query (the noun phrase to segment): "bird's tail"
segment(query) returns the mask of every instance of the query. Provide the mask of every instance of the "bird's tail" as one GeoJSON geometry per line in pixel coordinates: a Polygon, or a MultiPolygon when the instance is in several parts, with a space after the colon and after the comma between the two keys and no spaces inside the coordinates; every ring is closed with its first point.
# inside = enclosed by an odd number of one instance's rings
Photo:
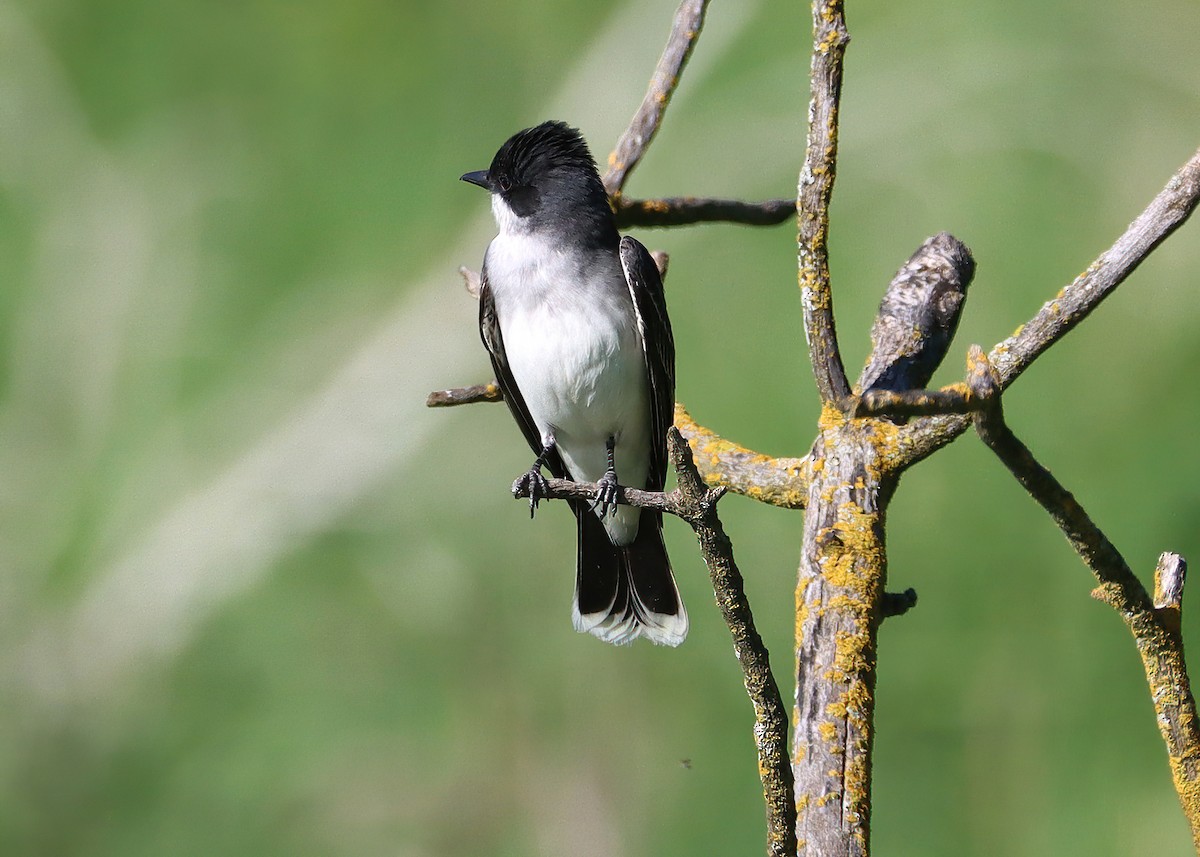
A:
{"type": "Polygon", "coordinates": [[[661,513],[642,509],[638,533],[632,544],[622,547],[613,545],[599,518],[582,503],[572,503],[578,522],[578,549],[577,576],[572,617],[576,631],[590,633],[609,643],[624,645],[641,636],[661,645],[677,646],[685,639],[688,629],[688,617],[674,580],[662,535],[661,513]]]}

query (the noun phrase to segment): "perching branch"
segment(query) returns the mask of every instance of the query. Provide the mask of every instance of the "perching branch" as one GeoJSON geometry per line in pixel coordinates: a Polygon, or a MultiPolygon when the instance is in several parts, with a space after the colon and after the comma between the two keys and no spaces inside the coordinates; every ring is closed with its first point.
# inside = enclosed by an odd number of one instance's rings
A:
{"type": "MultiPolygon", "coordinates": [[[[648,492],[625,487],[618,492],[618,503],[661,511],[681,518],[694,529],[712,582],[716,601],[733,639],[734,649],[755,714],[754,736],[767,813],[768,853],[772,857],[789,857],[796,853],[796,814],[792,771],[788,749],[788,714],[769,664],[769,653],[757,631],[731,544],[717,513],[717,502],[725,492],[725,487],[707,487],[696,468],[688,443],[674,426],[668,432],[668,450],[676,474],[678,487],[670,493],[648,492]]],[[[597,494],[598,485],[550,478],[546,495],[548,499],[592,500],[597,494]]],[[[528,498],[527,482],[517,482],[513,492],[515,497],[528,498]]]]}
{"type": "Polygon", "coordinates": [[[834,321],[827,246],[829,223],[829,207],[836,170],[838,119],[844,52],[849,39],[841,0],[813,0],[814,31],[811,70],[811,98],[808,115],[808,136],[804,163],[799,178],[797,195],[799,283],[801,287],[806,336],[815,379],[822,401],[827,404],[839,403],[851,392],[838,346],[834,321]]]}
{"type": "Polygon", "coordinates": [[[683,0],[675,13],[667,44],[654,72],[642,102],[608,158],[608,169],[603,177],[603,184],[610,197],[619,197],[631,173],[640,161],[660,126],[666,109],[677,86],[683,69],[687,62],[703,27],[708,0],[683,0]]]}
{"type": "Polygon", "coordinates": [[[757,632],[741,574],[734,560],[732,544],[725,532],[716,511],[716,501],[724,489],[707,489],[695,466],[691,450],[677,429],[673,427],[668,431],[668,449],[677,476],[678,490],[696,512],[689,521],[695,532],[709,573],[718,606],[732,636],[736,658],[743,671],[744,684],[755,711],[754,735],[767,816],[767,852],[770,857],[789,857],[796,853],[796,809],[792,770],[788,745],[789,722],[788,714],[770,666],[768,650],[757,632]]]}
{"type": "Polygon", "coordinates": [[[974,416],[976,431],[1022,485],[1047,511],[1100,584],[1092,594],[1116,609],[1131,630],[1141,656],[1162,737],[1166,744],[1175,786],[1192,831],[1194,843],[1200,849],[1200,721],[1190,687],[1179,624],[1186,565],[1180,556],[1164,552],[1156,570],[1153,600],[1120,553],[1063,485],[1043,466],[1005,424],[1001,402],[1001,375],[978,347],[971,348],[968,383],[972,393],[987,405],[974,416]]]}
{"type": "MultiPolygon", "coordinates": [[[[808,456],[800,458],[775,458],[758,453],[722,438],[709,429],[696,423],[681,403],[676,403],[674,424],[695,450],[697,470],[708,485],[727,489],[771,505],[796,509],[803,508],[811,475],[808,456]]],[[[488,384],[447,389],[430,393],[427,399],[427,407],[448,407],[485,402],[491,403],[503,401],[503,394],[494,381],[488,384]]],[[[565,499],[591,499],[584,489],[571,488],[582,483],[550,479],[550,485],[559,483],[565,499]]],[[[630,501],[630,505],[646,506],[647,501],[630,501]]],[[[664,508],[670,515],[679,513],[664,508]]]]}

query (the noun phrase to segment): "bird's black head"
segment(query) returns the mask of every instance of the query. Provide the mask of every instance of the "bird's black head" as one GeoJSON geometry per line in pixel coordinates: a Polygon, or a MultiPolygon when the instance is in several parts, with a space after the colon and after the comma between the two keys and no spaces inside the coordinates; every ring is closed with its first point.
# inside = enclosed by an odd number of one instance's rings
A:
{"type": "Polygon", "coordinates": [[[514,134],[497,152],[488,170],[464,174],[461,179],[489,190],[503,204],[494,208],[498,221],[513,215],[515,225],[530,230],[553,228],[567,231],[582,239],[614,243],[618,240],[607,195],[588,147],[579,131],[559,121],[549,121],[514,134]]]}

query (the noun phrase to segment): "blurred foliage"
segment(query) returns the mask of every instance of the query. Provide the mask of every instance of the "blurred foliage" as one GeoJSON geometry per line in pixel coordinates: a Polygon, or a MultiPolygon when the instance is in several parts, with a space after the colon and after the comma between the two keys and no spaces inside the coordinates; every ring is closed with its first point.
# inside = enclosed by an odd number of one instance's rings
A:
{"type": "MultiPolygon", "coordinates": [[[[532,524],[505,489],[529,456],[502,407],[424,411],[425,391],[490,377],[455,267],[478,262],[491,232],[484,199],[456,176],[484,166],[507,134],[553,115],[581,126],[602,158],[639,100],[667,30],[673,0],[623,4],[347,2],[343,3],[0,0],[0,681],[0,853],[19,855],[451,855],[755,853],[763,837],[749,705],[689,533],[670,524],[668,538],[694,627],[681,650],[611,649],[569,628],[573,528],[564,509],[548,508],[532,524]]],[[[837,308],[848,365],[864,358],[871,316],[889,276],[925,236],[946,228],[970,244],[980,265],[954,354],[1005,337],[1109,243],[1200,143],[1200,13],[1192,1],[935,4],[853,3],[832,248],[837,308]]],[[[1191,851],[1132,644],[1116,615],[1088,598],[1090,578],[1049,522],[971,436],[908,475],[890,513],[891,582],[919,589],[920,607],[882,630],[874,828],[880,855],[1185,854],[1191,851]]],[[[1016,385],[1007,400],[1011,425],[1078,496],[1147,579],[1161,549],[1200,558],[1199,405],[1182,370],[1200,357],[1195,296],[1200,247],[1194,222],[1162,248],[1100,311],[1016,385]]],[[[679,395],[699,421],[771,454],[803,454],[817,411],[801,334],[792,231],[709,226],[640,236],[672,254],[669,291],[679,353],[679,395]]],[[[788,195],[804,148],[808,17],[796,4],[716,4],[666,126],[629,187],[632,194],[788,195]]],[[[801,517],[731,496],[722,508],[783,685],[790,688],[791,608],[801,517]]],[[[1200,647],[1194,610],[1184,634],[1200,647]]],[[[962,375],[955,356],[938,378],[962,375]]]]}

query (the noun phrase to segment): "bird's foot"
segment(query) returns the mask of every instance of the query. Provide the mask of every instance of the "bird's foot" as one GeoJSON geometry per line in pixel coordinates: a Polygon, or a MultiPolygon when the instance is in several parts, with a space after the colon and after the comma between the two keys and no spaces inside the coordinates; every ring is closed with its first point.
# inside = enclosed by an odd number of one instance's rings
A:
{"type": "Polygon", "coordinates": [[[619,485],[615,471],[610,469],[597,482],[598,490],[595,498],[589,508],[601,517],[614,515],[618,505],[619,485]]]}
{"type": "Polygon", "coordinates": [[[540,467],[536,465],[516,479],[512,487],[512,492],[516,498],[527,492],[530,504],[530,518],[534,517],[539,500],[549,496],[548,482],[541,472],[540,467]]]}

